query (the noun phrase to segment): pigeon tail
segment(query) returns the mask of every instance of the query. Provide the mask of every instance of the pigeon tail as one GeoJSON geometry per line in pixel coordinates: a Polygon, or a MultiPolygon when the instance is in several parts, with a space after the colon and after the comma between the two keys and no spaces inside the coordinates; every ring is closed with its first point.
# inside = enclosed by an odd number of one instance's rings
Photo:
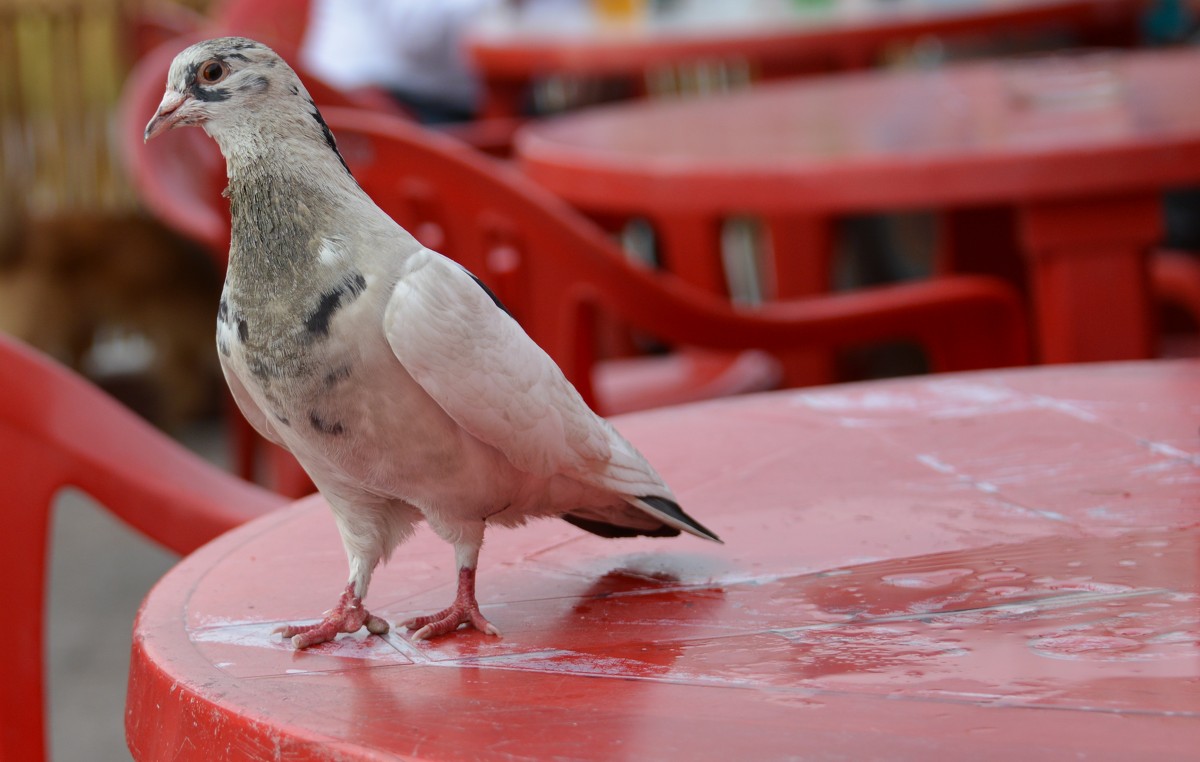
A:
{"type": "Polygon", "coordinates": [[[662,521],[669,526],[705,539],[709,539],[723,544],[722,540],[713,532],[685,513],[679,505],[672,500],[657,496],[647,495],[629,499],[630,503],[662,521]]]}
{"type": "Polygon", "coordinates": [[[636,528],[584,517],[569,513],[562,516],[563,520],[587,532],[606,538],[625,538],[641,536],[660,537],[671,537],[678,536],[682,531],[670,525],[662,524],[652,529],[636,528]]]}

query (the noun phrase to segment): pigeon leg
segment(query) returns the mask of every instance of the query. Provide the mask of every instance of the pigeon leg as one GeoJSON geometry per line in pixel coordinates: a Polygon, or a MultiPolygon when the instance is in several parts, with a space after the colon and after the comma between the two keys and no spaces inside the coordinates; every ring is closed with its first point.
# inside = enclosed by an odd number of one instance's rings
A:
{"type": "Polygon", "coordinates": [[[457,595],[452,605],[436,614],[414,618],[402,623],[408,629],[417,631],[411,637],[415,640],[421,640],[446,634],[455,630],[463,623],[489,635],[500,636],[500,631],[481,614],[475,595],[475,569],[471,567],[461,567],[459,573],[457,595]]]}
{"type": "Polygon", "coordinates": [[[286,625],[274,630],[286,639],[290,638],[295,648],[303,649],[313,645],[333,640],[340,633],[354,633],[365,625],[370,634],[382,635],[388,632],[389,626],[385,620],[368,612],[363,606],[361,598],[356,592],[355,582],[350,582],[335,607],[325,614],[321,622],[310,625],[286,625]]]}

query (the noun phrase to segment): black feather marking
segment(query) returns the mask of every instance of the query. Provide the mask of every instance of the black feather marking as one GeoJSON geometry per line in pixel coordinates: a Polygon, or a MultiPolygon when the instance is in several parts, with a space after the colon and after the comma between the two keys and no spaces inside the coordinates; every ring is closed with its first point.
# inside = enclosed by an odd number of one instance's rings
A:
{"type": "Polygon", "coordinates": [[[201,66],[201,62],[197,62],[188,66],[185,76],[184,82],[194,87],[196,83],[196,76],[201,66]]]}
{"type": "Polygon", "coordinates": [[[722,542],[716,534],[685,513],[678,504],[671,500],[656,496],[640,496],[638,499],[664,514],[685,524],[705,536],[717,542],[722,542]]]}
{"type": "Polygon", "coordinates": [[[228,100],[232,95],[228,88],[206,88],[202,87],[198,84],[192,84],[189,89],[190,94],[198,100],[209,102],[222,102],[228,100]]]}
{"type": "Polygon", "coordinates": [[[309,333],[321,336],[328,336],[331,318],[337,310],[350,303],[365,291],[367,283],[365,278],[360,272],[349,275],[335,288],[322,294],[314,311],[306,320],[305,327],[309,333]]]}
{"type": "Polygon", "coordinates": [[[332,436],[339,436],[344,434],[345,430],[342,424],[338,422],[331,423],[326,421],[319,416],[316,411],[310,411],[309,416],[309,421],[312,427],[317,431],[324,434],[332,436]]]}
{"type": "Polygon", "coordinates": [[[218,349],[220,354],[225,357],[231,357],[231,351],[227,342],[222,339],[218,339],[218,349]]]}
{"type": "Polygon", "coordinates": [[[347,379],[351,376],[352,372],[350,366],[346,365],[337,368],[327,374],[324,379],[325,388],[330,388],[347,379]]]}
{"type": "Polygon", "coordinates": [[[479,278],[465,268],[462,270],[467,273],[474,281],[490,298],[496,306],[511,317],[514,317],[508,309],[491,289],[479,278]]]}
{"type": "Polygon", "coordinates": [[[248,369],[253,376],[260,380],[267,380],[276,376],[273,366],[269,365],[256,355],[250,354],[246,359],[248,369]]]}
{"type": "Polygon", "coordinates": [[[328,335],[330,321],[334,312],[339,308],[341,299],[341,288],[325,293],[321,296],[316,309],[308,318],[305,323],[305,327],[309,333],[324,336],[328,335]]]}
{"type": "Polygon", "coordinates": [[[243,84],[238,87],[238,92],[249,92],[258,93],[265,92],[269,87],[269,81],[264,77],[259,76],[252,79],[243,84]]]}
{"type": "Polygon", "coordinates": [[[596,535],[607,538],[623,538],[639,536],[664,537],[672,537],[677,536],[682,532],[674,527],[664,524],[652,529],[638,529],[580,517],[568,513],[562,516],[562,519],[579,528],[596,535]]]}
{"type": "Polygon", "coordinates": [[[290,427],[290,421],[288,418],[277,411],[271,411],[276,420],[282,425],[290,427]]]}
{"type": "Polygon", "coordinates": [[[312,109],[311,114],[319,126],[326,143],[336,156],[349,175],[353,175],[337,147],[335,138],[316,105],[310,97],[308,101],[312,109]]]}
{"type": "Polygon", "coordinates": [[[237,331],[239,340],[244,343],[248,340],[248,324],[245,318],[241,316],[238,316],[237,321],[237,331]]]}
{"type": "Polygon", "coordinates": [[[222,298],[219,303],[217,318],[220,323],[226,323],[228,319],[228,305],[226,299],[222,298]]]}
{"type": "MultiPolygon", "coordinates": [[[[222,58],[238,60],[242,62],[249,62],[250,59],[246,56],[240,53],[234,52],[230,52],[222,58]]],[[[231,50],[239,50],[248,48],[250,46],[243,46],[236,48],[231,48],[231,50]]]]}
{"type": "Polygon", "coordinates": [[[367,284],[365,277],[362,273],[355,272],[345,278],[344,283],[347,291],[350,297],[356,298],[365,291],[367,284]]]}

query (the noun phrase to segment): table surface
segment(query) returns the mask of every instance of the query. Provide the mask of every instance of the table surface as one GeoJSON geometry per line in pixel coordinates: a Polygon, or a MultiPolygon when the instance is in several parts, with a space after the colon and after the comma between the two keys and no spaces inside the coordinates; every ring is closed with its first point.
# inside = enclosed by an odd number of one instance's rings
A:
{"type": "Polygon", "coordinates": [[[1067,197],[1153,189],[1200,180],[1200,99],[1195,72],[1200,70],[1200,49],[1159,52],[1092,52],[949,66],[937,70],[851,73],[762,86],[739,94],[680,101],[638,102],[602,107],[528,125],[518,133],[515,147],[525,171],[555,192],[590,210],[654,209],[838,212],[1067,197]]]}
{"type": "Polygon", "coordinates": [[[1130,18],[1145,4],[1143,0],[837,0],[802,2],[795,0],[743,0],[739,2],[707,2],[703,0],[676,0],[666,11],[648,14],[635,22],[598,22],[585,4],[555,12],[536,6],[528,13],[507,9],[479,17],[467,40],[473,59],[487,76],[527,77],[547,73],[613,74],[642,72],[647,66],[671,64],[700,58],[781,56],[787,58],[831,51],[856,43],[877,44],[894,37],[993,29],[1000,26],[1099,21],[1130,18]]]}
{"type": "MultiPolygon", "coordinates": [[[[151,591],[135,626],[126,729],[138,759],[279,758],[292,759],[475,758],[703,758],[1193,759],[1200,737],[1200,361],[1153,361],[933,376],[777,393],[631,415],[616,421],[674,486],[686,508],[727,540],[723,546],[690,539],[605,541],[553,520],[490,533],[480,565],[480,600],[504,639],[469,632],[416,644],[399,631],[381,638],[350,637],[297,653],[270,633],[278,622],[312,619],[333,602],[345,579],[345,563],[331,515],[315,497],[232,531],[182,561],[151,591]]],[[[453,596],[453,553],[424,529],[375,577],[368,604],[391,621],[442,606],[453,596]]]]}

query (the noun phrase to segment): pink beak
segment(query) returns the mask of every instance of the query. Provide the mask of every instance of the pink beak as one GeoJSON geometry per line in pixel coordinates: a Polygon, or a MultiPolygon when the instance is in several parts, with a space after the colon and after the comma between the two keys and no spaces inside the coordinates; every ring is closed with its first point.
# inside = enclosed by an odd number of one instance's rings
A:
{"type": "Polygon", "coordinates": [[[144,141],[148,142],[151,139],[177,126],[185,115],[180,108],[189,100],[187,96],[178,93],[168,88],[154,115],[147,125],[144,132],[144,141]]]}

